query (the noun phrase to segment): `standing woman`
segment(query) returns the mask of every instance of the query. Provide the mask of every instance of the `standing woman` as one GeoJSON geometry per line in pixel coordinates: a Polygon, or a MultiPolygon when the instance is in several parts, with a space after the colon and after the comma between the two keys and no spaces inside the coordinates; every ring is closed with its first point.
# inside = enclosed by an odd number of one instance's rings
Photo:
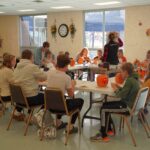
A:
{"type": "MultiPolygon", "coordinates": [[[[3,64],[0,69],[0,94],[1,98],[4,102],[11,101],[11,96],[10,96],[11,94],[10,93],[9,84],[13,82],[13,73],[14,67],[16,64],[16,59],[14,55],[6,54],[5,56],[4,54],[3,60],[3,64]]],[[[17,109],[16,116],[14,118],[19,120],[23,120],[24,115],[20,113],[22,109],[18,108],[17,109]]]]}
{"type": "Polygon", "coordinates": [[[123,44],[123,43],[116,33],[117,32],[110,32],[110,34],[108,36],[108,43],[104,46],[104,50],[103,61],[106,62],[107,62],[112,65],[117,65],[119,62],[117,54],[118,52],[118,48],[122,46],[123,44]]]}

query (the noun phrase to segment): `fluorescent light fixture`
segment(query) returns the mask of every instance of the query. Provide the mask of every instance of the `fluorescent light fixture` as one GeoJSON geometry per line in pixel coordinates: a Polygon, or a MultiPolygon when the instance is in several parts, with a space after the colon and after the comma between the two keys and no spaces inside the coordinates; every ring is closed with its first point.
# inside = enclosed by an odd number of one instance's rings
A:
{"type": "Polygon", "coordinates": [[[26,9],[24,10],[17,10],[21,12],[25,12],[36,11],[33,9],[26,9]]]}
{"type": "Polygon", "coordinates": [[[96,3],[93,4],[96,5],[102,5],[100,6],[106,5],[110,5],[119,4],[121,2],[117,1],[110,1],[108,2],[96,3]]]}
{"type": "Polygon", "coordinates": [[[0,14],[6,13],[4,12],[0,12],[0,14]]]}
{"type": "Polygon", "coordinates": [[[59,6],[55,7],[50,7],[53,9],[69,9],[74,7],[71,6],[59,6]]]}

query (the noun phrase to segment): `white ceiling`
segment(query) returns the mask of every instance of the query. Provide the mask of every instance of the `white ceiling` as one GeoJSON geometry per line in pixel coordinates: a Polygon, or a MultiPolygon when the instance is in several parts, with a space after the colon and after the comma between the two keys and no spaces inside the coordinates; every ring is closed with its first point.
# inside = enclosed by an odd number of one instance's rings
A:
{"type": "Polygon", "coordinates": [[[140,5],[150,5],[150,0],[116,0],[121,2],[120,4],[105,6],[97,6],[92,4],[95,3],[110,1],[114,1],[112,0],[0,0],[0,12],[5,12],[4,14],[0,14],[1,15],[13,15],[32,14],[38,14],[55,11],[66,11],[66,10],[57,10],[51,9],[51,7],[60,6],[71,6],[74,8],[68,9],[67,10],[68,11],[79,10],[90,10],[107,8],[111,8],[122,7],[140,5]],[[20,10],[21,9],[35,9],[35,11],[33,12],[19,12],[16,10],[20,10]],[[33,2],[35,1],[43,1],[41,2],[33,2]]]}

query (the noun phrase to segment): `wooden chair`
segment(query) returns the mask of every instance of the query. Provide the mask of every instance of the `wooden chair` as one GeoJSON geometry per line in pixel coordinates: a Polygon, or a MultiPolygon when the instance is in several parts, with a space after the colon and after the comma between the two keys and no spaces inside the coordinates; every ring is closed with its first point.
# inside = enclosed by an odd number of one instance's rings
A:
{"type": "Polygon", "coordinates": [[[13,112],[11,116],[10,120],[8,124],[7,130],[9,130],[10,126],[12,122],[13,118],[16,108],[16,107],[25,108],[29,110],[30,110],[30,112],[27,118],[25,129],[24,136],[26,136],[28,129],[29,124],[31,120],[32,114],[33,116],[34,109],[42,105],[37,105],[31,106],[29,105],[27,100],[22,91],[21,87],[17,85],[13,84],[10,84],[10,88],[11,96],[12,104],[14,107],[13,112]]]}
{"type": "Polygon", "coordinates": [[[80,111],[79,109],[75,109],[71,111],[68,110],[65,98],[61,90],[56,88],[49,88],[45,90],[45,96],[44,109],[44,113],[42,121],[41,136],[40,140],[44,139],[43,138],[44,129],[43,122],[46,112],[46,110],[51,110],[52,113],[57,114],[67,115],[68,117],[68,126],[66,135],[65,140],[65,145],[67,145],[69,135],[69,131],[71,123],[71,121],[73,114],[78,113],[78,122],[79,132],[81,135],[80,120],[80,111]],[[54,112],[57,111],[59,112],[54,112]]]}
{"type": "MultiPolygon", "coordinates": [[[[143,111],[144,109],[145,104],[148,96],[149,88],[147,87],[144,88],[141,88],[138,93],[136,97],[136,99],[132,108],[129,112],[129,114],[125,113],[127,112],[122,113],[124,112],[117,113],[113,112],[112,114],[116,114],[120,116],[121,116],[122,123],[121,123],[123,126],[124,128],[124,123],[126,123],[130,136],[131,134],[132,141],[135,147],[137,145],[136,142],[135,138],[132,131],[130,124],[128,120],[130,117],[132,120],[133,116],[139,115],[143,126],[148,137],[150,137],[148,131],[149,130],[150,132],[150,128],[147,120],[145,116],[143,111]],[[144,121],[145,119],[145,123],[144,121]]],[[[107,122],[108,123],[109,118],[109,116],[107,122]]],[[[107,123],[107,126],[109,125],[107,123]]],[[[120,127],[121,129],[121,124],[120,127]]]]}

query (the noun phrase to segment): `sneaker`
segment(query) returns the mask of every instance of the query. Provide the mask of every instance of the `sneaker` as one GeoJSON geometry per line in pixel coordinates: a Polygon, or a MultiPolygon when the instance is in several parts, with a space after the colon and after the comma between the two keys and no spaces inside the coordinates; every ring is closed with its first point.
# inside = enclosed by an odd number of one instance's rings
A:
{"type": "Polygon", "coordinates": [[[107,132],[107,135],[112,136],[114,136],[115,135],[113,131],[111,130],[107,132]]]}
{"type": "Polygon", "coordinates": [[[18,121],[24,121],[25,119],[25,115],[23,114],[15,115],[14,113],[13,118],[14,119],[18,121]]]}
{"type": "Polygon", "coordinates": [[[93,142],[98,142],[96,141],[100,142],[99,141],[105,142],[109,142],[111,140],[107,137],[105,137],[103,138],[99,132],[98,134],[94,135],[96,136],[90,137],[90,140],[93,142]]]}
{"type": "MultiPolygon", "coordinates": [[[[69,134],[73,134],[78,133],[78,128],[77,127],[73,127],[69,132],[69,134]]],[[[67,133],[67,130],[64,132],[67,133]]]]}
{"type": "Polygon", "coordinates": [[[61,129],[65,128],[67,125],[67,123],[66,122],[62,122],[57,128],[58,130],[61,129]]]}

